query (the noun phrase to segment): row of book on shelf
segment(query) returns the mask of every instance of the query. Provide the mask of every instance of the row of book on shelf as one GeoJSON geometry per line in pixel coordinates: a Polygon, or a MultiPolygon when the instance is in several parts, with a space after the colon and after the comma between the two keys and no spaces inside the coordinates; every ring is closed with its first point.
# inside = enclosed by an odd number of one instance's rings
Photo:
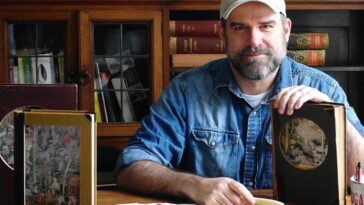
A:
{"type": "Polygon", "coordinates": [[[94,97],[94,103],[97,122],[136,122],[144,115],[140,111],[139,107],[142,106],[147,99],[147,94],[141,81],[137,72],[133,59],[130,55],[130,52],[124,53],[121,61],[117,58],[104,58],[96,62],[95,63],[95,77],[94,86],[95,90],[94,97]],[[116,67],[116,69],[110,67],[116,67]]]}
{"type": "Polygon", "coordinates": [[[64,67],[64,59],[63,55],[58,55],[56,56],[51,53],[45,54],[40,54],[36,56],[21,56],[13,57],[9,58],[9,82],[13,84],[50,84],[63,83],[65,82],[64,67]]]}
{"type": "MultiPolygon", "coordinates": [[[[225,50],[225,41],[219,37],[219,32],[218,27],[219,21],[213,20],[170,20],[169,25],[171,62],[173,68],[184,68],[197,67],[213,60],[226,57],[225,50]]],[[[329,33],[291,33],[287,46],[287,55],[300,63],[310,66],[326,66],[326,53],[329,46],[329,33]]]]}

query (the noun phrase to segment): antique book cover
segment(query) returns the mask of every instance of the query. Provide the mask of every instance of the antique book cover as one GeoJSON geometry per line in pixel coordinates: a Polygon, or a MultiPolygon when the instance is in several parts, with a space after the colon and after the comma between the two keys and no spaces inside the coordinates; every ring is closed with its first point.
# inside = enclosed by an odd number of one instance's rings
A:
{"type": "Polygon", "coordinates": [[[14,112],[15,136],[15,158],[16,194],[16,204],[96,204],[96,140],[96,121],[94,112],[83,111],[28,109],[19,109],[14,112]]]}
{"type": "Polygon", "coordinates": [[[329,34],[327,33],[291,33],[289,39],[288,45],[288,49],[328,49],[329,47],[329,34]]]}
{"type": "Polygon", "coordinates": [[[182,37],[179,36],[175,37],[170,37],[170,51],[173,55],[173,53],[182,54],[221,54],[225,53],[225,44],[224,40],[219,37],[182,37]]]}
{"type": "Polygon", "coordinates": [[[66,84],[48,85],[22,84],[2,84],[0,87],[0,95],[2,96],[0,104],[0,117],[1,121],[0,126],[0,146],[2,151],[0,154],[0,175],[4,177],[0,177],[0,198],[2,203],[7,204],[14,204],[15,197],[14,176],[14,171],[13,167],[14,161],[14,133],[13,110],[24,107],[34,107],[48,109],[57,109],[78,110],[78,90],[77,85],[66,84]]]}
{"type": "Polygon", "coordinates": [[[272,140],[274,192],[274,198],[285,203],[300,205],[306,205],[345,204],[346,186],[346,121],[345,106],[341,104],[331,103],[312,103],[308,102],[303,105],[301,109],[294,111],[293,115],[278,114],[278,110],[271,107],[272,140]]]}
{"type": "Polygon", "coordinates": [[[169,32],[170,36],[192,36],[211,37],[219,37],[219,32],[218,27],[220,23],[218,20],[172,20],[170,21],[169,22],[169,32]]]}
{"type": "Polygon", "coordinates": [[[304,64],[308,66],[325,66],[326,64],[326,50],[287,50],[287,56],[300,63],[304,64]]]}

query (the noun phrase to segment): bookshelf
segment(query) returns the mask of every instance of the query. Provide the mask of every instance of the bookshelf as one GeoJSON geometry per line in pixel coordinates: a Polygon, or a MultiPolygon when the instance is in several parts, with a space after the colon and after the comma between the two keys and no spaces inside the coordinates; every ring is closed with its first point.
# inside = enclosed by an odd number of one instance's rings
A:
{"type": "MultiPolygon", "coordinates": [[[[75,83],[79,85],[79,109],[88,110],[95,110],[95,96],[101,93],[110,94],[119,101],[114,107],[120,107],[113,121],[102,119],[98,124],[98,143],[100,147],[107,147],[118,150],[122,149],[140,126],[139,120],[148,112],[149,106],[157,100],[162,91],[175,75],[191,68],[171,68],[171,58],[169,44],[169,21],[174,20],[218,20],[220,0],[183,0],[179,1],[169,0],[91,0],[1,0],[0,5],[0,69],[0,83],[11,83],[9,68],[12,58],[25,57],[36,57],[39,61],[44,53],[51,53],[54,57],[63,59],[64,80],[58,83],[75,83]],[[41,28],[47,26],[58,27],[53,32],[44,34],[53,41],[54,48],[44,52],[42,46],[38,46],[38,50],[30,53],[12,52],[13,39],[9,33],[9,28],[12,24],[17,26],[22,25],[22,31],[16,34],[16,38],[33,38],[29,27],[41,28]],[[127,112],[124,99],[136,93],[143,99],[138,106],[139,117],[124,116],[127,112]],[[133,69],[137,74],[142,86],[133,87],[123,86],[124,72],[133,69]],[[109,85],[97,87],[98,78],[96,64],[99,68],[99,73],[115,74],[114,79],[109,85]],[[114,63],[116,71],[111,71],[114,63]],[[110,63],[104,68],[105,62],[110,63]]],[[[364,76],[364,61],[360,49],[364,44],[362,36],[364,31],[361,26],[364,22],[364,1],[360,0],[341,1],[337,0],[287,0],[288,15],[293,21],[293,31],[302,32],[328,32],[331,38],[327,65],[319,68],[329,73],[339,80],[348,93],[348,97],[359,114],[364,121],[364,99],[359,94],[364,88],[360,81],[364,76]]],[[[42,39],[39,35],[36,39],[25,41],[32,44],[31,49],[42,39]]],[[[21,43],[15,39],[15,44],[21,43]]]]}

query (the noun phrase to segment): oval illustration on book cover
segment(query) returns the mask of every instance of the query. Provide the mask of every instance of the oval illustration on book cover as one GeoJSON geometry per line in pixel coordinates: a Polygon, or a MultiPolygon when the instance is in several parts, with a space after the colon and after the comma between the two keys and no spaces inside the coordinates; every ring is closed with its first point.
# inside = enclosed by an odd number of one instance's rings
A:
{"type": "Polygon", "coordinates": [[[328,149],[328,145],[327,138],[325,134],[321,128],[314,122],[305,118],[294,118],[285,123],[283,127],[281,128],[279,136],[279,142],[280,148],[286,160],[293,166],[300,169],[306,170],[310,170],[315,168],[319,166],[324,162],[327,155],[328,149]]]}

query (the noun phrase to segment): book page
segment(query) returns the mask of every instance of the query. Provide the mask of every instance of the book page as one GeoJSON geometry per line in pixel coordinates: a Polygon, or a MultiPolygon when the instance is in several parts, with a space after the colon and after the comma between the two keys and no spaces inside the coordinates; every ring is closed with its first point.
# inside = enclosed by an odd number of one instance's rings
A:
{"type": "MultiPolygon", "coordinates": [[[[259,197],[255,197],[256,203],[256,205],[284,205],[284,203],[271,199],[261,198],[259,197]]],[[[123,204],[118,204],[121,205],[153,205],[177,205],[177,204],[169,203],[125,203],[123,204]]],[[[195,204],[178,204],[179,205],[197,205],[195,204]]]]}

